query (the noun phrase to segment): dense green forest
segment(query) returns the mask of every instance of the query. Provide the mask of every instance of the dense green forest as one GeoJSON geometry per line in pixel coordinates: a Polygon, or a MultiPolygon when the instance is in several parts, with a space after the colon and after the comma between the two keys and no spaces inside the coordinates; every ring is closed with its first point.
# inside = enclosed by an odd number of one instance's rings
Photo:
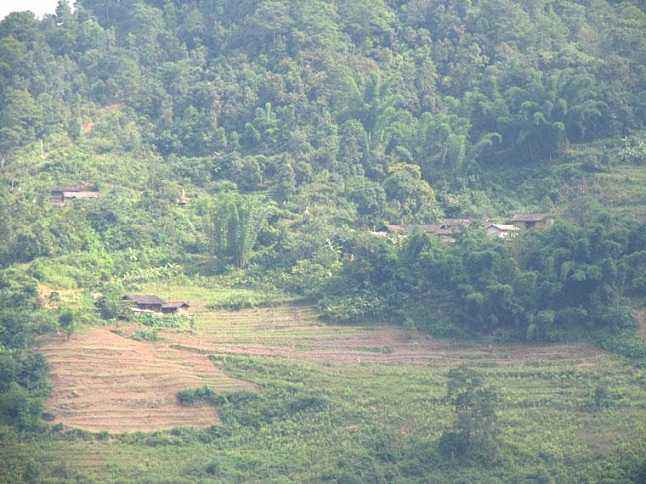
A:
{"type": "MultiPolygon", "coordinates": [[[[0,423],[0,439],[34,438],[47,427],[41,418],[50,387],[46,360],[34,349],[40,336],[129,318],[120,297],[139,284],[179,279],[264,294],[225,301],[227,308],[267,305],[274,296],[311,303],[333,324],[387,323],[454,341],[537,344],[589,341],[643,372],[646,347],[636,334],[635,311],[646,301],[646,9],[640,0],[77,0],[75,4],[60,0],[55,13],[38,20],[31,12],[15,12],[0,21],[0,423]],[[517,212],[548,212],[556,222],[543,230],[524,230],[510,241],[489,237],[484,221],[504,221],[517,212]],[[449,245],[420,229],[405,237],[384,236],[387,224],[433,224],[457,217],[475,221],[449,245]],[[52,203],[53,189],[83,184],[93,187],[99,198],[52,203]],[[83,291],[79,300],[42,300],[41,286],[83,291]]],[[[435,444],[439,456],[474,453],[473,462],[497,462],[507,470],[486,478],[508,480],[517,456],[498,459],[498,433],[485,429],[477,442],[466,437],[484,419],[493,430],[497,395],[477,376],[464,369],[449,374],[447,401],[453,404],[458,423],[435,444]]],[[[643,448],[633,457],[612,461],[619,483],[644,478],[643,448]]],[[[263,412],[268,402],[253,400],[249,411],[236,401],[203,393],[239,424],[240,412],[263,412]]],[[[406,477],[418,481],[437,462],[411,454],[421,470],[406,477]]],[[[386,472],[361,476],[377,481],[403,480],[386,472]]],[[[5,471],[27,481],[32,471],[19,466],[5,471]]],[[[215,478],[253,480],[258,475],[222,473],[215,478]]],[[[326,405],[307,393],[305,407],[326,405]]],[[[276,366],[277,375],[286,379],[290,371],[276,366]]],[[[276,386],[276,399],[286,395],[276,386]]]]}

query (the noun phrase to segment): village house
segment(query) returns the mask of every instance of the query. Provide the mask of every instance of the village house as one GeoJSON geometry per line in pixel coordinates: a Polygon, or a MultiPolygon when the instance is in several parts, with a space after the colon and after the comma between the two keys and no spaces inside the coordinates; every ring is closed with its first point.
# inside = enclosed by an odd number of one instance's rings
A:
{"type": "Polygon", "coordinates": [[[468,219],[447,219],[441,223],[437,224],[386,225],[386,229],[388,233],[398,236],[407,236],[418,230],[438,237],[444,243],[451,244],[455,242],[455,238],[467,228],[473,222],[468,219]]]}
{"type": "Polygon", "coordinates": [[[53,204],[61,206],[64,205],[66,200],[77,199],[95,199],[99,198],[100,194],[96,186],[87,184],[81,184],[76,186],[56,187],[51,190],[51,199],[53,204]]]}
{"type": "Polygon", "coordinates": [[[455,242],[455,238],[460,231],[454,227],[444,224],[431,224],[427,225],[423,225],[419,226],[421,230],[427,233],[435,236],[443,243],[448,244],[452,244],[455,242]]]}
{"type": "Polygon", "coordinates": [[[188,308],[189,304],[188,302],[178,301],[167,302],[157,296],[147,295],[126,295],[122,298],[131,305],[133,311],[138,312],[155,312],[167,314],[172,314],[180,312],[188,308]]]}
{"type": "Polygon", "coordinates": [[[512,238],[516,236],[520,231],[520,230],[517,226],[508,224],[500,224],[492,223],[486,226],[486,232],[489,237],[503,239],[507,240],[512,238]]]}
{"type": "Polygon", "coordinates": [[[369,232],[373,237],[383,238],[385,239],[389,237],[389,233],[385,231],[371,231],[369,232]]]}
{"type": "Polygon", "coordinates": [[[189,303],[182,301],[175,302],[169,302],[161,306],[161,312],[167,314],[172,313],[176,313],[181,312],[189,308],[189,303]]]}
{"type": "Polygon", "coordinates": [[[398,235],[403,236],[407,235],[412,232],[411,227],[415,227],[410,225],[401,225],[391,224],[386,226],[386,233],[394,235],[398,235]]]}
{"type": "Polygon", "coordinates": [[[509,224],[514,225],[522,229],[542,229],[547,228],[553,224],[553,218],[549,214],[539,213],[530,213],[526,214],[516,214],[506,222],[509,224]]]}
{"type": "Polygon", "coordinates": [[[162,307],[166,304],[163,300],[156,296],[148,295],[127,295],[122,298],[130,304],[133,310],[138,312],[145,311],[162,312],[162,307]]]}

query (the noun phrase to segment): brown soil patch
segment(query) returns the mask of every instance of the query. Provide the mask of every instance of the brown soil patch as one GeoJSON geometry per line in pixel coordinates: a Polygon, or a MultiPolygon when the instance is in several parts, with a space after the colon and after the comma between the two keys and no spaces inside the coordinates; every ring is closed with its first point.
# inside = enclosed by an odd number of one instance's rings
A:
{"type": "Polygon", "coordinates": [[[55,416],[54,423],[95,432],[106,431],[117,433],[139,431],[154,431],[178,427],[207,427],[217,424],[218,418],[215,409],[208,405],[188,407],[178,405],[176,398],[177,391],[208,385],[218,391],[229,391],[252,387],[248,383],[231,378],[214,366],[207,356],[172,348],[168,344],[140,342],[120,336],[105,328],[94,328],[82,333],[73,335],[69,340],[61,336],[51,338],[42,344],[41,350],[50,364],[54,391],[46,405],[47,411],[55,416]]]}

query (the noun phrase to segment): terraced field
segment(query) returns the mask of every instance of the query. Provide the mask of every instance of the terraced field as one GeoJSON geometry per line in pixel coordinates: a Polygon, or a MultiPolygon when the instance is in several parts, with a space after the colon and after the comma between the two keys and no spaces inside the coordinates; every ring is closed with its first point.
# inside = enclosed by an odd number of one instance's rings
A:
{"type": "MultiPolygon", "coordinates": [[[[646,439],[646,388],[643,371],[589,345],[486,345],[453,343],[391,326],[331,325],[320,321],[313,307],[294,305],[236,311],[215,311],[193,300],[194,330],[160,330],[160,342],[138,342],[101,328],[47,343],[43,349],[54,369],[55,390],[49,408],[64,425],[91,430],[109,430],[111,436],[82,442],[62,436],[31,450],[48,466],[44,477],[55,481],[60,478],[136,481],[144,476],[152,482],[235,481],[237,475],[261,482],[269,475],[288,475],[294,481],[312,481],[340,466],[340,461],[361,462],[368,455],[382,455],[384,444],[394,455],[417,455],[431,450],[453,419],[446,397],[446,376],[449,369],[463,364],[477,369],[499,395],[498,414],[503,432],[501,437],[509,459],[523,459],[523,469],[546,472],[557,482],[577,482],[584,475],[602,475],[611,461],[646,439]],[[252,390],[258,399],[217,407],[179,407],[174,392],[206,384],[222,395],[239,390],[252,390]],[[156,434],[111,434],[185,426],[208,427],[219,419],[217,428],[197,434],[178,429],[156,434]],[[598,410],[589,410],[597,387],[607,389],[607,400],[598,410]],[[321,410],[302,413],[290,409],[309,401],[325,402],[321,410]]],[[[451,467],[433,474],[438,482],[473,482],[475,474],[451,467]]],[[[507,482],[513,477],[494,467],[488,477],[507,482]]],[[[406,472],[406,460],[401,457],[401,472],[406,472]]]]}
{"type": "Polygon", "coordinates": [[[542,362],[546,364],[566,361],[576,367],[589,365],[601,357],[601,352],[590,345],[486,345],[455,343],[437,340],[424,333],[406,330],[388,325],[335,325],[322,322],[313,307],[294,305],[236,311],[210,311],[198,304],[194,314],[198,322],[196,334],[167,330],[160,334],[176,348],[204,354],[233,354],[274,357],[324,362],[328,364],[342,363],[415,364],[430,364],[444,366],[454,366],[466,361],[473,363],[480,361],[485,365],[516,365],[520,362],[542,362]]]}
{"type": "MultiPolygon", "coordinates": [[[[253,388],[252,384],[230,377],[210,362],[207,355],[239,355],[315,362],[326,366],[341,365],[411,365],[447,368],[466,363],[472,366],[499,369],[513,367],[512,374],[522,378],[522,368],[529,368],[536,377],[553,367],[566,367],[568,372],[584,372],[598,367],[608,356],[588,345],[557,345],[541,346],[519,345],[468,345],[437,341],[427,335],[387,326],[351,326],[329,325],[320,321],[314,309],[307,306],[285,306],[237,311],[209,311],[202,305],[196,304],[197,329],[192,331],[164,330],[160,334],[162,341],[154,343],[136,341],[105,328],[94,328],[66,340],[62,337],[53,339],[41,347],[52,368],[54,391],[48,403],[48,411],[55,416],[54,422],[85,430],[119,432],[161,430],[181,426],[205,427],[217,423],[217,415],[212,407],[180,407],[175,398],[179,390],[207,385],[222,393],[253,388]]],[[[496,381],[503,376],[497,370],[496,381]]]]}
{"type": "Polygon", "coordinates": [[[53,423],[60,423],[66,426],[91,431],[127,432],[138,431],[154,431],[182,426],[207,427],[217,423],[217,415],[214,408],[207,406],[185,408],[177,403],[176,395],[178,391],[208,385],[216,387],[222,391],[251,388],[250,384],[229,377],[216,367],[204,356],[171,348],[167,345],[146,343],[123,337],[105,328],[95,328],[72,336],[68,341],[63,337],[52,338],[41,347],[42,353],[46,356],[51,368],[54,389],[46,408],[54,417],[53,423]]]}

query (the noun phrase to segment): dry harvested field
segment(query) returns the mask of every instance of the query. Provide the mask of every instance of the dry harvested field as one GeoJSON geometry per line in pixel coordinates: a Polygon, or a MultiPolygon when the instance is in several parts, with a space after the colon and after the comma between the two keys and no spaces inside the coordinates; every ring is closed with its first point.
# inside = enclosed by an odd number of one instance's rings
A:
{"type": "Polygon", "coordinates": [[[205,356],[172,348],[165,344],[141,342],[118,335],[106,328],[94,328],[74,335],[68,340],[64,337],[56,337],[44,342],[41,348],[51,367],[53,391],[47,403],[47,411],[55,416],[53,423],[61,423],[66,426],[91,431],[129,432],[138,431],[153,431],[182,426],[207,427],[217,423],[217,414],[211,406],[182,407],[177,403],[176,394],[181,390],[208,385],[224,391],[251,387],[247,383],[229,377],[220,370],[205,356]]]}
{"type": "Polygon", "coordinates": [[[209,355],[248,355],[317,363],[325,367],[355,365],[403,365],[448,367],[467,362],[472,366],[505,368],[521,365],[525,368],[559,366],[583,369],[598,366],[603,353],[588,345],[469,345],[438,341],[426,335],[389,326],[332,325],[320,321],[313,307],[293,305],[236,311],[210,311],[198,303],[193,315],[197,322],[195,330],[162,330],[158,342],[140,342],[124,336],[129,329],[93,328],[73,336],[68,340],[61,336],[45,341],[41,348],[51,365],[54,389],[46,409],[55,416],[54,423],[61,423],[68,427],[116,433],[160,430],[183,426],[206,427],[217,424],[217,412],[210,406],[185,407],[178,404],[176,398],[177,391],[209,385],[219,393],[253,388],[252,384],[228,376],[211,362],[209,355]]]}
{"type": "Polygon", "coordinates": [[[646,407],[642,373],[615,356],[587,345],[454,344],[393,326],[325,324],[312,306],[292,305],[236,311],[210,310],[198,300],[192,301],[193,329],[159,330],[157,342],[141,342],[127,337],[136,327],[91,328],[68,339],[60,337],[44,341],[41,347],[52,367],[54,391],[47,408],[64,426],[114,434],[184,427],[208,427],[219,422],[220,428],[202,433],[180,430],[151,435],[114,435],[77,438],[69,434],[52,433],[52,439],[31,447],[26,443],[6,452],[0,447],[0,458],[20,463],[29,455],[46,466],[45,481],[118,482],[148,482],[224,482],[246,480],[263,483],[263,477],[306,461],[293,475],[293,480],[310,482],[319,471],[310,469],[312,461],[335,469],[342,455],[361,455],[380,431],[403,448],[408,439],[434,443],[451,422],[451,408],[446,399],[446,376],[450,368],[463,364],[476,368],[501,397],[498,407],[505,445],[541,459],[553,459],[559,469],[554,482],[577,482],[577,469],[570,472],[571,456],[576,457],[580,471],[621,451],[623,446],[642,441],[646,431],[643,418],[646,407]],[[257,399],[241,400],[216,407],[177,405],[176,392],[208,384],[218,394],[244,389],[257,391],[257,399]],[[597,385],[607,387],[611,406],[593,412],[586,409],[597,385]],[[296,411],[291,408],[312,401],[327,402],[325,409],[296,411]],[[211,481],[206,468],[222,473],[211,481]]]}
{"type": "Polygon", "coordinates": [[[168,330],[161,333],[163,338],[176,348],[203,354],[241,354],[316,361],[331,364],[426,364],[454,366],[468,360],[473,364],[480,362],[490,365],[514,365],[520,361],[535,362],[561,362],[566,359],[575,366],[591,364],[602,353],[590,345],[501,345],[455,344],[434,339],[426,334],[385,325],[377,326],[336,325],[323,323],[312,307],[294,305],[236,311],[209,311],[200,306],[194,314],[198,321],[197,334],[168,330]]]}

